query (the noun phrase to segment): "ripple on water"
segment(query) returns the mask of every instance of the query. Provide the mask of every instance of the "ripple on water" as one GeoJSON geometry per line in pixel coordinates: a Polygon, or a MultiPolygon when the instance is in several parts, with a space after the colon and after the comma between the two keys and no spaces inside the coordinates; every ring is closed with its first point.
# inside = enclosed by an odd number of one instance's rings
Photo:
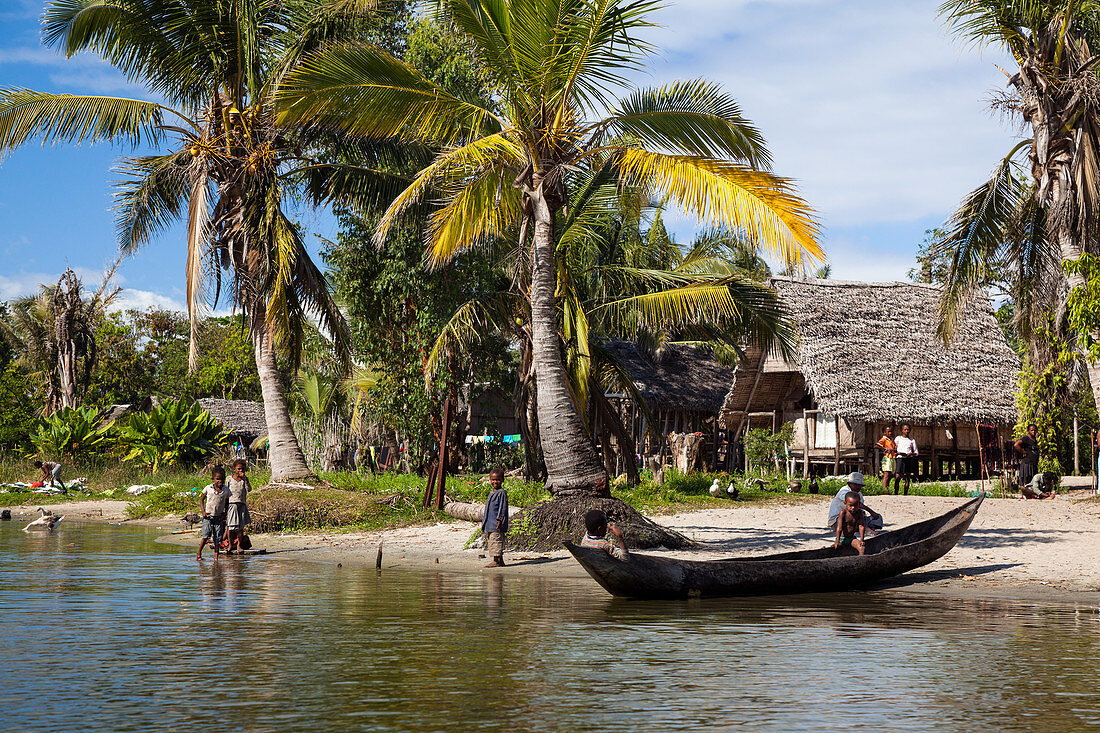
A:
{"type": "Polygon", "coordinates": [[[493,576],[357,571],[267,557],[197,563],[186,549],[154,543],[155,530],[69,523],[51,535],[29,537],[7,522],[0,526],[0,561],[5,569],[0,592],[0,711],[31,730],[180,730],[209,725],[262,730],[353,728],[368,730],[517,729],[539,731],[594,729],[724,730],[739,727],[791,730],[844,730],[867,727],[901,730],[1083,728],[1100,722],[1100,703],[1092,688],[1100,645],[1100,623],[1094,609],[978,599],[951,599],[884,592],[642,604],[611,599],[593,583],[493,576]]]}

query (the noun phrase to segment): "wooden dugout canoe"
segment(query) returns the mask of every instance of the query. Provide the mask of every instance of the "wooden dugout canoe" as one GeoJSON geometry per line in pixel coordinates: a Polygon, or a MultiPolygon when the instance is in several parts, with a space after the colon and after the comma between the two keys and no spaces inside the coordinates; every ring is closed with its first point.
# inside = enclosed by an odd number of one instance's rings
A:
{"type": "Polygon", "coordinates": [[[628,562],[619,561],[602,550],[581,547],[567,542],[565,546],[587,572],[612,595],[644,599],[779,594],[846,589],[897,575],[931,563],[951,550],[967,530],[984,498],[984,494],[938,517],[875,536],[867,541],[867,555],[861,556],[851,547],[816,549],[755,557],[714,560],[687,560],[632,553],[628,562]]]}

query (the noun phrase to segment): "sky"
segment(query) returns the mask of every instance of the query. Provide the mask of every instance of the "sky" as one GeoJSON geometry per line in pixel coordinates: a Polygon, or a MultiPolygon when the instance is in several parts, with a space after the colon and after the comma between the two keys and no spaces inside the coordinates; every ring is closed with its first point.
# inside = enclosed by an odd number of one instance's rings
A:
{"type": "MultiPolygon", "coordinates": [[[[639,86],[657,86],[678,79],[703,78],[721,83],[764,134],[777,173],[793,179],[824,225],[822,242],[836,279],[887,281],[905,278],[925,231],[944,222],[966,192],[979,185],[1018,137],[1018,131],[989,110],[989,98],[1007,81],[996,65],[1009,68],[1012,61],[994,48],[980,52],[951,37],[936,13],[940,0],[680,0],[657,13],[657,27],[647,36],[660,50],[633,80],[639,86]]],[[[51,146],[30,143],[0,159],[0,302],[36,291],[38,283],[53,283],[68,265],[93,288],[117,252],[112,210],[113,168],[119,156],[134,152],[114,146],[51,146]]],[[[68,59],[40,45],[41,0],[0,0],[0,86],[59,92],[149,97],[103,62],[87,55],[68,59]]],[[[122,263],[114,282],[125,289],[116,306],[183,308],[185,233],[177,226],[122,263]]],[[[335,237],[335,224],[327,213],[303,213],[313,253],[322,237],[335,237]]],[[[699,224],[691,218],[670,210],[663,218],[677,240],[689,243],[699,224]]]]}

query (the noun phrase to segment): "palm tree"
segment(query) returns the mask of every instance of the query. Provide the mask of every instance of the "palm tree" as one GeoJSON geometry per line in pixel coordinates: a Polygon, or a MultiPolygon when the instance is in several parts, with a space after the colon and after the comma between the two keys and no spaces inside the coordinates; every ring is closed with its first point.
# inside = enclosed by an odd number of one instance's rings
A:
{"type": "MultiPolygon", "coordinates": [[[[566,367],[575,409],[592,436],[593,414],[599,413],[604,435],[599,436],[608,462],[609,434],[613,434],[624,454],[634,456],[632,439],[604,395],[606,389],[629,394],[645,414],[647,407],[622,363],[604,344],[611,339],[629,340],[648,352],[657,352],[669,345],[685,343],[713,350],[724,360],[736,361],[745,343],[789,353],[793,340],[791,326],[774,291],[753,281],[758,272],[743,269],[743,242],[716,230],[701,235],[685,255],[675,243],[656,249],[650,243],[654,229],[660,226],[659,213],[645,238],[636,227],[639,213],[629,200],[636,196],[621,196],[613,182],[600,189],[582,185],[574,194],[560,240],[558,278],[560,339],[565,347],[566,367]]],[[[451,350],[472,353],[490,334],[500,334],[519,344],[521,353],[516,392],[517,417],[528,447],[537,446],[538,424],[527,415],[525,394],[530,378],[530,310],[527,291],[484,294],[465,303],[445,325],[430,354],[427,366],[429,375],[442,368],[443,355],[451,350]]],[[[625,463],[630,481],[638,480],[633,460],[625,463]]],[[[528,475],[537,476],[535,456],[528,455],[528,475]]],[[[767,267],[753,255],[748,265],[767,267]]],[[[656,423],[648,414],[650,427],[656,423]]]]}
{"type": "Polygon", "coordinates": [[[432,214],[427,239],[430,261],[438,266],[460,251],[518,231],[517,245],[529,260],[532,364],[537,380],[537,411],[550,491],[556,495],[607,495],[607,475],[576,411],[563,356],[558,321],[558,238],[577,179],[601,173],[622,184],[639,186],[712,223],[739,230],[787,262],[822,258],[813,214],[786,180],[766,171],[770,160],[759,132],[743,116],[737,104],[714,83],[686,80],[655,89],[639,89],[617,100],[611,92],[626,87],[625,73],[641,67],[652,46],[636,38],[659,3],[647,0],[439,0],[439,11],[468,38],[472,54],[491,77],[493,104],[453,96],[386,51],[363,45],[329,47],[306,59],[288,75],[280,93],[282,123],[318,122],[367,139],[398,138],[434,145],[440,152],[390,205],[375,231],[381,241],[406,210],[430,196],[440,196],[444,204],[432,214]]]}
{"type": "Polygon", "coordinates": [[[43,285],[37,295],[20,298],[13,302],[8,319],[0,323],[0,334],[10,343],[23,365],[37,381],[46,387],[42,412],[47,415],[67,407],[80,406],[90,384],[97,357],[96,329],[106,316],[106,310],[121,290],[109,285],[117,266],[117,262],[105,272],[102,284],[89,298],[85,296],[82,282],[71,269],[66,269],[53,288],[43,285]]]}
{"type": "Polygon", "coordinates": [[[85,50],[98,54],[161,101],[38,92],[24,89],[0,89],[0,153],[36,137],[45,141],[149,143],[171,147],[168,153],[123,159],[117,202],[118,235],[123,253],[134,253],[175,219],[187,219],[186,293],[191,325],[191,367],[197,365],[197,333],[204,310],[224,295],[247,317],[265,405],[273,482],[311,476],[294,434],[275,354],[280,350],[293,366],[299,362],[303,324],[313,318],[332,340],[339,362],[348,363],[349,339],[346,323],[332,298],[322,272],[309,257],[296,226],[283,210],[289,195],[305,194],[318,203],[342,197],[371,197],[388,179],[350,166],[320,165],[309,154],[311,140],[275,121],[273,101],[284,73],[296,60],[354,22],[356,0],[327,5],[319,0],[230,2],[226,0],[56,0],[48,4],[44,16],[44,42],[71,55],[85,50]]]}
{"type": "MultiPolygon", "coordinates": [[[[1019,69],[1008,77],[1009,92],[995,104],[1021,120],[1030,135],[1015,145],[994,169],[991,178],[968,195],[948,223],[937,253],[949,259],[941,308],[941,337],[949,340],[962,308],[999,267],[1012,269],[1012,290],[1022,334],[1027,334],[1031,323],[1043,321],[1065,301],[1066,292],[1084,284],[1085,278],[1079,269],[1061,267],[1095,251],[1100,218],[1100,81],[1095,50],[1100,29],[1100,4],[1083,0],[947,0],[940,10],[956,34],[978,46],[998,45],[1011,53],[1019,69]]],[[[1100,365],[1088,364],[1094,398],[1100,405],[1100,365]]]]}

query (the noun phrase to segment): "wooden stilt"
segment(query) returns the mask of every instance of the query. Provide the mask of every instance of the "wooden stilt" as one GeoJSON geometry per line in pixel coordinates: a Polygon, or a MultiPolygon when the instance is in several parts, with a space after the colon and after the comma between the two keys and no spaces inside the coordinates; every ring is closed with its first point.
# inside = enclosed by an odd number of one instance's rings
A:
{"type": "Polygon", "coordinates": [[[449,395],[444,403],[443,418],[443,428],[440,448],[439,467],[437,486],[438,490],[435,497],[435,509],[443,510],[445,489],[446,481],[448,440],[449,436],[452,411],[452,401],[449,395]]]}

